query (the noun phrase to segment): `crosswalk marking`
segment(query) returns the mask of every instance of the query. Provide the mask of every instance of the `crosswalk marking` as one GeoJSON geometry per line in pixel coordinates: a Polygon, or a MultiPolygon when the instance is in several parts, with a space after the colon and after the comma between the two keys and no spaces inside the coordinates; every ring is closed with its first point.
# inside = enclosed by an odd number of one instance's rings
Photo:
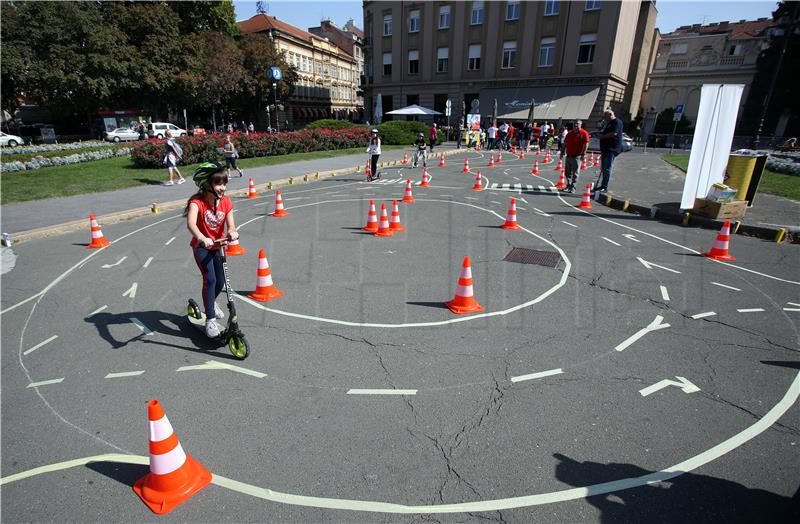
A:
{"type": "Polygon", "coordinates": [[[536,191],[548,193],[558,192],[554,187],[546,187],[541,185],[535,186],[528,184],[523,185],[518,183],[513,184],[505,183],[493,183],[487,188],[491,190],[506,191],[536,191]]]}

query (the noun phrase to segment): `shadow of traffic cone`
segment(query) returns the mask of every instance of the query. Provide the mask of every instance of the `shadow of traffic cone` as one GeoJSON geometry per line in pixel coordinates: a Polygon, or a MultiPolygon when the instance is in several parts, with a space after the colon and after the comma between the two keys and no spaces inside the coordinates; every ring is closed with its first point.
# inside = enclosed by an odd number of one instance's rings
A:
{"type": "Polygon", "coordinates": [[[378,220],[374,200],[370,200],[369,204],[368,219],[367,223],[362,229],[362,231],[367,232],[373,233],[378,231],[378,220]]]}
{"type": "Polygon", "coordinates": [[[211,482],[212,474],[196,460],[184,451],[158,400],[150,400],[148,404],[150,471],[134,484],[133,489],[143,502],[156,514],[164,514],[168,513],[203,489],[211,482]]]}
{"type": "Polygon", "coordinates": [[[532,175],[538,175],[540,174],[538,160],[534,160],[534,163],[531,172],[532,175]]]}
{"type": "Polygon", "coordinates": [[[446,167],[445,158],[444,153],[441,153],[439,162],[438,167],[446,167]]]}
{"type": "Polygon", "coordinates": [[[374,236],[385,237],[392,237],[394,233],[390,226],[389,220],[385,203],[382,203],[381,210],[380,223],[378,231],[374,233],[374,236]]]}
{"type": "Polygon", "coordinates": [[[270,269],[264,249],[260,249],[258,255],[257,282],[255,291],[245,296],[260,302],[265,302],[283,296],[284,293],[276,288],[273,282],[270,269]]]}
{"type": "Polygon", "coordinates": [[[225,248],[225,256],[240,256],[246,254],[247,250],[241,246],[238,239],[234,240],[231,240],[225,248]]]}
{"type": "Polygon", "coordinates": [[[490,154],[490,159],[488,165],[488,167],[493,167],[495,166],[495,162],[493,153],[490,154]]]}
{"type": "Polygon", "coordinates": [[[482,175],[480,170],[478,170],[474,185],[471,189],[474,190],[479,191],[483,190],[482,181],[482,175]]]}
{"type": "Polygon", "coordinates": [[[463,173],[468,173],[470,172],[470,168],[468,159],[466,157],[464,161],[463,173]]]}
{"type": "Polygon", "coordinates": [[[407,229],[401,224],[400,217],[399,208],[397,200],[393,200],[393,204],[390,221],[390,227],[392,231],[404,231],[407,229]]]}
{"type": "Polygon", "coordinates": [[[249,199],[254,199],[258,198],[258,195],[256,191],[253,179],[249,177],[249,185],[247,197],[249,199]]]}
{"type": "Polygon", "coordinates": [[[701,254],[704,256],[716,260],[727,260],[732,261],[737,259],[729,253],[730,227],[730,221],[726,220],[718,233],[715,241],[710,251],[701,254]]]}
{"type": "Polygon", "coordinates": [[[403,158],[401,162],[402,165],[406,165],[410,162],[409,161],[407,153],[404,153],[403,158]]]}
{"type": "Polygon", "coordinates": [[[421,186],[419,187],[429,187],[430,176],[427,170],[427,168],[424,168],[423,174],[422,181],[419,185],[421,186]]]}
{"type": "Polygon", "coordinates": [[[464,257],[461,271],[459,276],[457,288],[453,300],[444,303],[453,313],[460,314],[464,314],[483,311],[483,307],[474,299],[473,288],[473,284],[470,257],[464,257]]]}
{"type": "Polygon", "coordinates": [[[289,212],[285,211],[283,202],[280,191],[279,189],[276,189],[276,200],[275,209],[271,216],[279,218],[289,216],[289,212]]]}
{"type": "Polygon", "coordinates": [[[516,199],[512,197],[510,200],[510,203],[505,223],[501,227],[502,229],[509,230],[517,230],[522,229],[517,222],[516,199]]]}
{"type": "Polygon", "coordinates": [[[90,244],[86,247],[93,249],[106,247],[112,243],[105,239],[101,230],[94,215],[90,213],[90,225],[91,235],[90,244]]]}
{"type": "Polygon", "coordinates": [[[412,185],[410,179],[406,180],[406,185],[404,197],[403,196],[402,202],[407,203],[414,203],[415,201],[412,194],[412,185]]]}
{"type": "Polygon", "coordinates": [[[565,189],[567,186],[565,182],[565,176],[563,172],[561,172],[558,183],[556,184],[555,188],[560,190],[561,189],[565,189]]]}
{"type": "MultiPolygon", "coordinates": [[[[584,191],[582,199],[577,208],[584,209],[592,209],[591,200],[591,184],[587,183],[584,191]]],[[[563,173],[562,176],[563,179],[563,173]]]]}

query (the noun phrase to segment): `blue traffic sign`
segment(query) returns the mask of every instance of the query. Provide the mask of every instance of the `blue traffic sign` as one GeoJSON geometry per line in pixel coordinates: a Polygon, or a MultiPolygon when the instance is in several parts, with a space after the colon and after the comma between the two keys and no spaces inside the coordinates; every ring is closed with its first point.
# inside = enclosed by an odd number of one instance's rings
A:
{"type": "Polygon", "coordinates": [[[678,104],[680,105],[676,105],[674,112],[675,113],[679,114],[683,112],[684,108],[684,105],[682,104],[678,104]]]}
{"type": "Polygon", "coordinates": [[[282,80],[282,72],[280,68],[272,66],[267,71],[267,76],[270,81],[278,81],[282,80]]]}

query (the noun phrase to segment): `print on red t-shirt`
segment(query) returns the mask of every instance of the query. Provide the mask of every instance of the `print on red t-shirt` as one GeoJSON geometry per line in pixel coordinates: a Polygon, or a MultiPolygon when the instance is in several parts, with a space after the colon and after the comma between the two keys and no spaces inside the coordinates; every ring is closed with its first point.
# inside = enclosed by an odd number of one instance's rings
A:
{"type": "MultiPolygon", "coordinates": [[[[212,239],[219,239],[223,237],[226,217],[233,207],[232,202],[228,197],[224,197],[218,202],[216,213],[214,213],[213,206],[209,206],[202,198],[194,198],[191,202],[195,203],[199,206],[197,222],[196,224],[201,233],[205,236],[212,239]]],[[[197,239],[193,237],[191,241],[192,248],[198,247],[199,243],[197,239]]],[[[209,249],[218,249],[217,245],[209,249]]]]}

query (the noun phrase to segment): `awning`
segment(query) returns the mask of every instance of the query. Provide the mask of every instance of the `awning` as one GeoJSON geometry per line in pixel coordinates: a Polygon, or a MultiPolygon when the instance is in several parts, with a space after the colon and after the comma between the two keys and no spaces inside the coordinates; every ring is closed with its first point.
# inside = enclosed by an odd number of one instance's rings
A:
{"type": "Polygon", "coordinates": [[[496,88],[481,89],[480,94],[481,114],[491,114],[495,98],[498,104],[498,120],[527,120],[531,101],[535,99],[534,121],[548,120],[553,121],[560,118],[565,120],[588,119],[594,106],[601,86],[544,86],[542,87],[496,88]]]}

